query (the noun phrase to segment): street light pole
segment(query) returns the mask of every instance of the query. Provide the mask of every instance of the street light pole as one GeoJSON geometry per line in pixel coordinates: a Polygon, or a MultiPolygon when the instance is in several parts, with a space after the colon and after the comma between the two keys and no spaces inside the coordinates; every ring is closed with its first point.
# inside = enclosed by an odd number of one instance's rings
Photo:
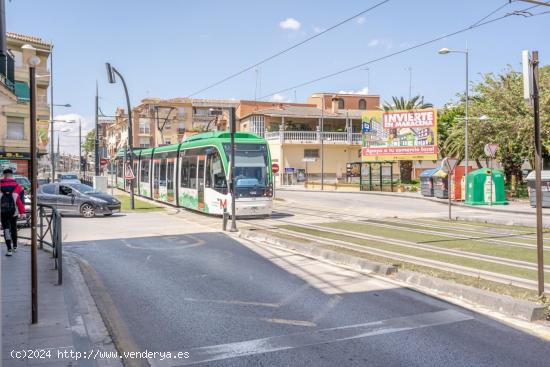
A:
{"type": "MultiPolygon", "coordinates": [[[[125,80],[115,67],[111,67],[110,63],[106,63],[107,71],[108,75],[109,83],[114,84],[115,82],[115,73],[121,79],[123,86],[126,98],[128,114],[128,138],[127,142],[128,146],[129,162],[131,169],[133,169],[133,149],[132,116],[132,112],[131,107],[130,100],[127,87],[125,80]]],[[[130,181],[130,205],[132,210],[135,209],[134,194],[134,177],[130,181]]]]}
{"type": "MultiPolygon", "coordinates": [[[[469,51],[467,46],[465,50],[452,50],[447,48],[443,48],[439,50],[439,54],[459,53],[463,53],[465,56],[465,75],[466,79],[465,92],[465,175],[467,179],[469,168],[469,51]]],[[[468,186],[466,181],[465,194],[467,199],[468,196],[468,186]]]]}
{"type": "Polygon", "coordinates": [[[82,172],[82,152],[81,148],[82,138],[82,127],[81,120],[79,117],[79,150],[78,154],[79,158],[79,176],[81,176],[82,172]]]}
{"type": "Polygon", "coordinates": [[[36,56],[32,56],[28,61],[29,65],[30,102],[30,140],[31,162],[31,251],[31,304],[32,302],[31,312],[32,324],[36,324],[38,320],[37,267],[37,202],[36,198],[37,184],[37,151],[36,120],[36,66],[40,63],[40,59],[36,56]]]}
{"type": "Polygon", "coordinates": [[[94,151],[94,155],[95,175],[98,176],[100,175],[99,148],[99,123],[98,119],[99,117],[98,84],[96,80],[96,85],[95,108],[95,128],[94,151]]]}
{"type": "Polygon", "coordinates": [[[324,117],[325,101],[324,94],[322,94],[321,97],[322,98],[321,103],[321,124],[320,128],[321,158],[321,190],[324,190],[324,117]]]}
{"type": "Polygon", "coordinates": [[[53,43],[50,47],[50,123],[50,127],[51,131],[50,136],[51,143],[50,144],[51,166],[51,179],[53,184],[55,177],[55,167],[54,144],[54,111],[53,88],[53,43]]]}

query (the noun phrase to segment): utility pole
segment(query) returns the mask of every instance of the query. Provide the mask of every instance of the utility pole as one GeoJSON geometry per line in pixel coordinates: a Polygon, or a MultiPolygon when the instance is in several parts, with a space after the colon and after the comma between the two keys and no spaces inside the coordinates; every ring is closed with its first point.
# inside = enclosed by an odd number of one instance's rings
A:
{"type": "Polygon", "coordinates": [[[321,120],[320,127],[321,159],[321,190],[324,190],[324,135],[324,117],[325,101],[324,94],[321,94],[321,120]]]}
{"type": "Polygon", "coordinates": [[[95,132],[94,149],[94,153],[95,161],[94,159],[95,167],[95,175],[98,176],[100,175],[99,151],[99,120],[98,122],[99,114],[99,103],[98,88],[98,84],[96,80],[96,85],[95,108],[95,132]]]}
{"type": "Polygon", "coordinates": [[[83,175],[82,174],[82,151],[81,147],[82,141],[82,128],[81,119],[79,119],[79,149],[78,153],[79,161],[79,176],[83,175]]]}
{"type": "Polygon", "coordinates": [[[235,206],[236,200],[235,175],[235,144],[236,118],[236,114],[235,107],[231,107],[230,111],[231,113],[230,136],[231,146],[231,150],[230,173],[230,177],[231,185],[230,183],[231,193],[231,225],[230,232],[237,232],[236,221],[236,210],[235,206]]]}
{"type": "Polygon", "coordinates": [[[533,94],[532,99],[533,103],[535,144],[535,175],[536,205],[536,218],[537,228],[536,232],[537,244],[538,281],[538,292],[539,298],[543,296],[545,291],[544,280],[544,263],[543,259],[544,251],[543,247],[542,198],[541,170],[542,166],[542,155],[539,108],[538,71],[539,62],[538,51],[532,51],[532,76],[533,94]]]}

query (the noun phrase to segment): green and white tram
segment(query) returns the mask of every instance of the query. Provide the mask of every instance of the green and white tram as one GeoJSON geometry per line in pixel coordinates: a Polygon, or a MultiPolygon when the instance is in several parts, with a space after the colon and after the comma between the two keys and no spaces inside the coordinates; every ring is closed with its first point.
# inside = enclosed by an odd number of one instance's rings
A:
{"type": "MultiPolygon", "coordinates": [[[[231,213],[231,195],[228,189],[227,178],[231,148],[229,131],[201,133],[188,138],[181,143],[149,149],[138,149],[133,151],[134,194],[173,205],[187,208],[211,214],[222,215],[224,206],[231,213]]],[[[236,216],[267,216],[271,214],[273,195],[273,180],[271,166],[271,160],[267,143],[264,139],[254,134],[245,132],[236,132],[235,137],[235,172],[236,216]]],[[[129,191],[129,180],[125,180],[125,171],[129,164],[124,163],[124,151],[118,151],[116,162],[117,188],[129,191]]]]}

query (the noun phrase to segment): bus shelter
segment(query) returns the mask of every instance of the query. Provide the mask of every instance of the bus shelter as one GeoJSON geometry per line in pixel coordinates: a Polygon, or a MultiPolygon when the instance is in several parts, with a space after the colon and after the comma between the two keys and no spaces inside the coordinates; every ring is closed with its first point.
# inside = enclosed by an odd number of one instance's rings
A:
{"type": "Polygon", "coordinates": [[[359,185],[361,191],[394,191],[395,184],[393,178],[393,162],[383,161],[376,161],[372,162],[353,162],[361,166],[361,170],[359,185]]]}

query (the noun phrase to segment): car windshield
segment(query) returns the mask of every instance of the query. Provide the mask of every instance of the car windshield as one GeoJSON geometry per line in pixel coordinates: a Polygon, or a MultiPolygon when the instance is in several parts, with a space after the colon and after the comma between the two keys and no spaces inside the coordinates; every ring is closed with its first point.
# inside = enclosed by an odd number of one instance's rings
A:
{"type": "Polygon", "coordinates": [[[73,184],[69,186],[81,193],[87,194],[85,193],[91,193],[95,192],[94,188],[88,185],[82,184],[73,184]]]}
{"type": "Polygon", "coordinates": [[[61,180],[78,180],[78,176],[76,175],[61,175],[61,180]]]}

